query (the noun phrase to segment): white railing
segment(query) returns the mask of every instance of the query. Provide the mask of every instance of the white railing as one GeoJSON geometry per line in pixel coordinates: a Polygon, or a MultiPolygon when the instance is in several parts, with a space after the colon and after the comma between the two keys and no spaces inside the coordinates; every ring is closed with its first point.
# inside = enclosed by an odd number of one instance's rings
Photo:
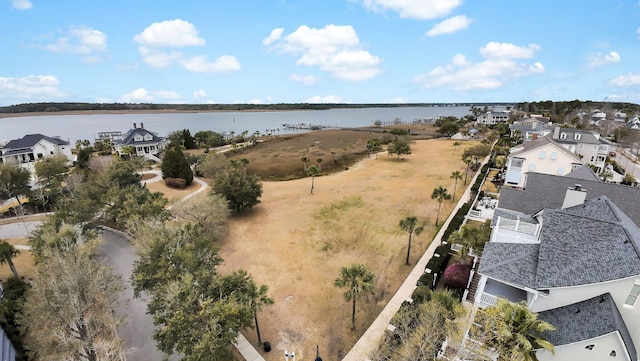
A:
{"type": "Polygon", "coordinates": [[[521,221],[520,219],[514,220],[499,217],[496,226],[500,229],[502,229],[522,233],[533,235],[537,235],[539,228],[539,224],[533,224],[521,221]]]}
{"type": "Polygon", "coordinates": [[[498,297],[490,294],[486,293],[483,292],[480,297],[480,303],[483,305],[489,306],[493,306],[497,305],[498,297]]]}

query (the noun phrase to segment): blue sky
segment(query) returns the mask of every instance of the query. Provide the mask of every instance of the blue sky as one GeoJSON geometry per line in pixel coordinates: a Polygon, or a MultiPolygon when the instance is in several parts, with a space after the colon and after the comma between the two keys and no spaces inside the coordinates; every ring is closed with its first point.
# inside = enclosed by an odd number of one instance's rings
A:
{"type": "Polygon", "coordinates": [[[640,1],[605,0],[485,0],[236,0],[232,1],[182,0],[123,0],[0,0],[0,105],[45,101],[185,103],[406,103],[457,102],[510,102],[552,100],[602,100],[640,103],[640,1]]]}

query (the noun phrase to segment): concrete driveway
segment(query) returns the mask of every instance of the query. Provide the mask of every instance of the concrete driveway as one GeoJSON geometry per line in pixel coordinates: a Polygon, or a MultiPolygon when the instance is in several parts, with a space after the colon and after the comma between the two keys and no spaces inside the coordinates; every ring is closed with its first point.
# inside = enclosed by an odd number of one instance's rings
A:
{"type": "MultiPolygon", "coordinates": [[[[152,317],[146,313],[146,301],[134,298],[133,289],[131,285],[131,277],[134,261],[138,258],[135,254],[135,249],[124,236],[110,230],[104,230],[101,235],[104,241],[99,248],[101,259],[111,266],[114,272],[122,277],[126,284],[126,289],[121,295],[122,306],[118,312],[118,316],[125,316],[126,323],[118,328],[119,336],[126,341],[127,361],[161,360],[164,354],[158,350],[152,336],[154,328],[152,317]]],[[[177,356],[170,359],[177,360],[177,356]]]]}

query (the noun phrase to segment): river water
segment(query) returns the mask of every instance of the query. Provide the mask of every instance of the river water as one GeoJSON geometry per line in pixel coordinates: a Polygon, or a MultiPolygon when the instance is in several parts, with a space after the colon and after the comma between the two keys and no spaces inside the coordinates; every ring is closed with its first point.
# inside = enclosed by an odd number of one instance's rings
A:
{"type": "Polygon", "coordinates": [[[431,118],[439,116],[449,116],[462,117],[469,114],[469,106],[432,107],[415,107],[363,108],[344,109],[253,112],[167,113],[143,114],[110,114],[31,116],[0,118],[0,141],[18,139],[27,134],[38,133],[49,136],[58,136],[75,144],[75,140],[84,139],[94,140],[98,132],[111,131],[125,132],[132,128],[134,123],[139,127],[144,123],[144,128],[164,136],[173,131],[188,128],[192,134],[202,130],[210,130],[221,133],[228,133],[232,131],[239,134],[246,130],[251,134],[257,131],[264,133],[276,130],[280,134],[295,132],[284,128],[282,124],[296,124],[303,123],[329,127],[361,127],[373,125],[376,120],[383,122],[393,122],[396,118],[408,123],[417,119],[431,118]]]}

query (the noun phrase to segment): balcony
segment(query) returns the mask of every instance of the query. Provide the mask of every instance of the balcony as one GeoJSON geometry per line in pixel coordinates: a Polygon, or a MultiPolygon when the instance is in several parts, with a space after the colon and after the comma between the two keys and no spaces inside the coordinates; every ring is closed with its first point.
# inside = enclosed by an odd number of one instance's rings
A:
{"type": "Polygon", "coordinates": [[[504,298],[514,303],[522,301],[528,301],[528,293],[524,290],[516,288],[492,279],[488,279],[485,284],[482,294],[481,293],[475,302],[481,307],[487,307],[496,306],[498,298],[504,298]]]}
{"type": "Polygon", "coordinates": [[[538,236],[540,229],[540,225],[522,221],[518,219],[516,220],[498,217],[492,233],[491,240],[493,242],[524,243],[538,243],[538,236]]]}

